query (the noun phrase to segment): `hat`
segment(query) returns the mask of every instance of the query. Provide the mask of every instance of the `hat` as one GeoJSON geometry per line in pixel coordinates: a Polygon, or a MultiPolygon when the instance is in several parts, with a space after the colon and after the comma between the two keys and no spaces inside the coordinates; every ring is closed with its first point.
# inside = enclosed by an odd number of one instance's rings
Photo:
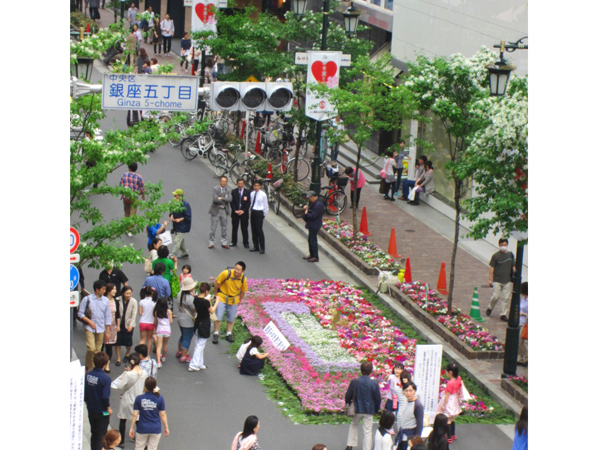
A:
{"type": "Polygon", "coordinates": [[[171,194],[176,195],[183,196],[184,193],[182,189],[177,189],[171,194]]]}
{"type": "Polygon", "coordinates": [[[306,193],[306,197],[309,198],[314,197],[312,196],[317,196],[317,194],[313,191],[311,190],[306,193]]]}
{"type": "Polygon", "coordinates": [[[194,281],[191,277],[187,277],[183,279],[183,280],[181,288],[182,291],[189,291],[193,290],[196,286],[198,282],[194,281]]]}

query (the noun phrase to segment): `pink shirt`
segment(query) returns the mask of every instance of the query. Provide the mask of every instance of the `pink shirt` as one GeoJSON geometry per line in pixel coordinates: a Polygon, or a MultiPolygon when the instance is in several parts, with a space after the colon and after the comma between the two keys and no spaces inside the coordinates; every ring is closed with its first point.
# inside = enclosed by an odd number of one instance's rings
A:
{"type": "MultiPolygon", "coordinates": [[[[357,186],[358,188],[362,188],[366,183],[366,180],[362,170],[359,169],[358,172],[358,177],[357,186]]],[[[352,190],[354,190],[354,178],[350,178],[351,191],[352,190]]]]}

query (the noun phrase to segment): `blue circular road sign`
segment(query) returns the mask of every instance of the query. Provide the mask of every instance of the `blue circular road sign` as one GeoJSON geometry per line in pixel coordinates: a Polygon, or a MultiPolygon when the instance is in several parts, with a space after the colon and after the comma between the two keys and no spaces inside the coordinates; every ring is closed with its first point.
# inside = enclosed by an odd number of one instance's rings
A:
{"type": "Polygon", "coordinates": [[[70,267],[70,291],[74,290],[77,286],[79,282],[80,275],[78,270],[75,266],[71,264],[70,267]]]}

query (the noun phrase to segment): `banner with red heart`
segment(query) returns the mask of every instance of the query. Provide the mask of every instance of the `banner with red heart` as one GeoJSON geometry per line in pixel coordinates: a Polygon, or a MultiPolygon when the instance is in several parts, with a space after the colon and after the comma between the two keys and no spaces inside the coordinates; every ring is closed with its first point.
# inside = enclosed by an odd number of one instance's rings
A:
{"type": "Polygon", "coordinates": [[[215,6],[212,2],[205,5],[204,3],[199,3],[195,5],[195,12],[198,17],[204,24],[208,23],[210,18],[214,18],[215,10],[215,6]]]}
{"type": "Polygon", "coordinates": [[[310,118],[321,121],[326,120],[337,115],[335,107],[330,103],[327,95],[320,95],[310,88],[310,85],[315,85],[315,83],[326,84],[329,89],[337,88],[339,81],[339,73],[341,61],[341,52],[327,51],[308,51],[308,65],[311,70],[307,70],[307,89],[305,107],[305,114],[310,118]]]}
{"type": "Polygon", "coordinates": [[[192,24],[191,31],[210,31],[217,32],[215,15],[216,9],[215,0],[194,0],[192,11],[192,24]]]}
{"type": "Polygon", "coordinates": [[[338,68],[337,64],[333,61],[329,61],[325,63],[321,61],[315,61],[311,67],[311,71],[316,81],[320,83],[324,83],[327,82],[328,78],[332,78],[336,75],[338,68]]]}

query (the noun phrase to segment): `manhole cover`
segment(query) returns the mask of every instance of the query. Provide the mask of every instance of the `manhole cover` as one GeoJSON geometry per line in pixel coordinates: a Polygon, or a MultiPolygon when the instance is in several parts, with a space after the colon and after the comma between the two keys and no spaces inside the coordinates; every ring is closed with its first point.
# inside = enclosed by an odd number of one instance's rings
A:
{"type": "Polygon", "coordinates": [[[407,230],[404,231],[408,232],[415,232],[415,230],[407,229],[407,230]]]}

